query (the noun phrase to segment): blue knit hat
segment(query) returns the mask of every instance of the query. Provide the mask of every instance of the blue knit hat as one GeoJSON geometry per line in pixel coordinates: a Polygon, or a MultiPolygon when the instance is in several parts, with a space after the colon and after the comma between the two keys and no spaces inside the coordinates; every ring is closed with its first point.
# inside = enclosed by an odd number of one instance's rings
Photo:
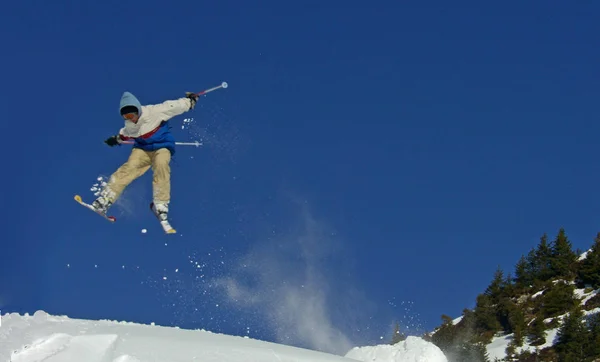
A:
{"type": "Polygon", "coordinates": [[[126,91],[123,94],[120,101],[120,114],[122,115],[128,113],[137,112],[138,115],[141,116],[141,112],[142,106],[138,99],[131,93],[126,91]]]}

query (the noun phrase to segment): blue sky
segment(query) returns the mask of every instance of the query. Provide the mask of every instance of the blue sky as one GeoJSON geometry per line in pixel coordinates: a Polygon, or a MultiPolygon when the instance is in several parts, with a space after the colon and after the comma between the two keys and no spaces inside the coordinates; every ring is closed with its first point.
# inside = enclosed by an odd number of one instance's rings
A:
{"type": "Polygon", "coordinates": [[[231,306],[210,280],[229,277],[264,293],[267,284],[289,285],[313,280],[328,286],[322,301],[334,327],[345,329],[352,322],[367,328],[352,338],[385,334],[395,319],[425,331],[439,325],[441,313],[458,316],[488,284],[498,264],[509,272],[545,231],[552,239],[563,226],[576,248],[588,249],[600,227],[599,167],[598,160],[600,54],[596,3],[523,3],[353,1],[227,2],[89,1],[56,5],[46,2],[10,2],[0,16],[4,45],[2,93],[4,129],[3,225],[0,306],[5,311],[33,312],[39,309],[80,318],[102,318],[179,325],[225,332],[275,339],[275,322],[268,324],[268,311],[246,305],[231,306]],[[122,126],[117,109],[122,92],[133,92],[143,104],[156,103],[217,85],[224,81],[230,86],[203,97],[195,110],[170,121],[179,141],[204,140],[203,148],[179,148],[173,164],[171,219],[178,235],[164,235],[147,207],[151,193],[149,173],[133,183],[113,211],[119,220],[113,226],[73,202],[76,193],[91,201],[89,189],[99,175],[110,175],[128,157],[128,147],[110,148],[102,142],[122,126]],[[258,269],[249,275],[234,271],[243,259],[258,269]],[[353,310],[356,321],[343,316],[341,305],[353,310]],[[185,117],[195,118],[188,128],[181,129],[185,117]],[[206,267],[193,269],[195,260],[206,267]]]}

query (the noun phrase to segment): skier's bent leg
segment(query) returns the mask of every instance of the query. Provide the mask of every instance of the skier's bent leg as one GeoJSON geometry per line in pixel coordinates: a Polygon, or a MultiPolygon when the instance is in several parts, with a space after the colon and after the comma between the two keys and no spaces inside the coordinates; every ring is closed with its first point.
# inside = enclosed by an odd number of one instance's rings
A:
{"type": "Polygon", "coordinates": [[[151,163],[151,159],[149,155],[146,151],[140,149],[134,148],[131,153],[127,161],[112,174],[106,187],[101,193],[101,197],[97,199],[97,200],[105,211],[108,207],[116,201],[127,186],[133,181],[145,173],[150,167],[151,163]]]}
{"type": "Polygon", "coordinates": [[[152,167],[153,171],[153,200],[156,207],[159,212],[168,212],[168,205],[170,201],[170,168],[171,154],[169,150],[165,148],[154,151],[153,157],[152,167]]]}

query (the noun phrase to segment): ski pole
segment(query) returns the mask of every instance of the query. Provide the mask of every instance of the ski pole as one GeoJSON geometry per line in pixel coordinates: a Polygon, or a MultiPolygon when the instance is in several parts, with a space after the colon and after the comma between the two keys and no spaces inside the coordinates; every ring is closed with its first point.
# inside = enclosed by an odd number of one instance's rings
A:
{"type": "MultiPolygon", "coordinates": [[[[186,146],[194,146],[198,147],[202,145],[202,143],[201,143],[197,141],[193,142],[175,142],[175,145],[186,146]]],[[[124,141],[120,143],[123,144],[134,144],[134,141],[124,141]]]]}
{"type": "Polygon", "coordinates": [[[211,88],[205,90],[194,94],[200,96],[218,89],[221,88],[227,88],[228,86],[229,85],[225,82],[222,82],[222,84],[218,86],[211,88]]]}

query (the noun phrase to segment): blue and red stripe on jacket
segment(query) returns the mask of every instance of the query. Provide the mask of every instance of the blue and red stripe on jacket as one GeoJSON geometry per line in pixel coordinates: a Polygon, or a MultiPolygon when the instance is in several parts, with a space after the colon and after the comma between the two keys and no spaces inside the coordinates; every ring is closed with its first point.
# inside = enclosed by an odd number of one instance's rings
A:
{"type": "Polygon", "coordinates": [[[121,135],[118,136],[123,140],[133,139],[134,143],[133,147],[142,149],[148,151],[154,151],[162,148],[166,148],[170,151],[172,155],[175,153],[175,140],[171,132],[167,121],[162,121],[160,125],[151,131],[138,137],[128,137],[121,135]]]}

